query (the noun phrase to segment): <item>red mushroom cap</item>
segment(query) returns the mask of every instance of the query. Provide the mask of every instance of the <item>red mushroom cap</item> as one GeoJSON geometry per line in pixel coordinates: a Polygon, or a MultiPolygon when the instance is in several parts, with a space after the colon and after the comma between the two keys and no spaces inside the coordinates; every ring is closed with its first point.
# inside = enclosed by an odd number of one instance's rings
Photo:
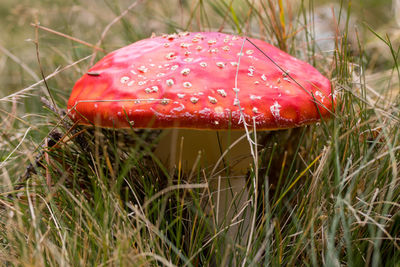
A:
{"type": "Polygon", "coordinates": [[[132,126],[136,128],[169,128],[174,127],[204,129],[242,129],[245,120],[251,127],[255,121],[256,128],[261,130],[287,128],[295,127],[317,121],[323,117],[328,117],[335,106],[335,97],[331,90],[330,81],[309,64],[295,58],[262,40],[249,39],[256,47],[242,37],[214,32],[205,33],[184,33],[161,36],[142,40],[108,54],[96,64],[75,84],[68,103],[69,113],[72,119],[82,124],[92,124],[104,127],[126,128],[132,126]]]}

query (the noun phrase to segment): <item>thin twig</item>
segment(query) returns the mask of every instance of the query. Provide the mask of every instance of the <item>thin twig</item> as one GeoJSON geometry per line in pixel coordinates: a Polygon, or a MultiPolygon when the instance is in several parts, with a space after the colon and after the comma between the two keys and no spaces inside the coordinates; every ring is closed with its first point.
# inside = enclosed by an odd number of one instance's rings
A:
{"type": "Polygon", "coordinates": [[[98,51],[100,51],[105,53],[107,52],[103,49],[85,41],[79,39],[75,37],[62,33],[51,29],[40,25],[40,24],[35,23],[31,23],[31,26],[33,26],[40,29],[65,38],[76,42],[92,48],[98,51]]]}
{"type": "Polygon", "coordinates": [[[50,90],[45,77],[41,62],[40,57],[39,47],[38,28],[38,23],[35,24],[37,25],[35,28],[35,38],[34,42],[36,49],[36,54],[39,67],[41,75],[49,96],[53,105],[53,106],[57,108],[55,101],[50,90]]]}

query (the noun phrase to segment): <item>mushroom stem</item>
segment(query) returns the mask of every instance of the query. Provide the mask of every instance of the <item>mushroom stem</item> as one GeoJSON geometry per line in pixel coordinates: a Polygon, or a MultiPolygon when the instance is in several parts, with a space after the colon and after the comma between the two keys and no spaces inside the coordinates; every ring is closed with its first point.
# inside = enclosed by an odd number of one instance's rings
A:
{"type": "Polygon", "coordinates": [[[208,180],[213,203],[216,223],[221,229],[229,226],[228,235],[233,241],[237,240],[244,244],[247,239],[250,219],[249,213],[248,204],[249,192],[246,183],[246,178],[248,169],[252,161],[249,144],[246,138],[242,138],[246,131],[219,131],[180,129],[169,129],[162,137],[155,151],[155,155],[167,166],[176,167],[181,166],[183,173],[189,174],[196,163],[199,153],[201,150],[200,166],[206,168],[206,172],[211,174],[208,180]],[[242,217],[244,221],[239,223],[242,217]],[[221,154],[223,157],[221,161],[221,154]]]}

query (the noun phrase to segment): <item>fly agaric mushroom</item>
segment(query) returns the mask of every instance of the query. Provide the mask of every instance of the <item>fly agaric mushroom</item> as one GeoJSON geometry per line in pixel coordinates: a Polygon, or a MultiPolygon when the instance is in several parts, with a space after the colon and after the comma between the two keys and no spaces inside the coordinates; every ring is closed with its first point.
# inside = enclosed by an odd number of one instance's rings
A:
{"type": "MultiPolygon", "coordinates": [[[[145,128],[162,129],[171,128],[180,129],[181,136],[185,136],[185,143],[182,157],[190,169],[198,154],[198,149],[203,150],[203,154],[209,163],[215,163],[221,155],[215,132],[210,130],[227,131],[233,142],[237,137],[236,132],[231,130],[243,130],[245,123],[257,130],[273,130],[297,127],[315,122],[329,116],[335,104],[335,95],[331,90],[330,81],[307,63],[299,60],[263,41],[254,39],[243,40],[243,37],[214,32],[202,33],[183,33],[167,35],[142,40],[108,54],[96,64],[75,84],[68,103],[68,111],[71,118],[81,124],[112,128],[145,128]]],[[[159,143],[155,153],[165,162],[177,155],[171,155],[171,135],[167,135],[159,143]]],[[[240,155],[250,156],[249,145],[245,139],[241,144],[233,148],[240,155]]],[[[246,181],[243,177],[232,183],[233,191],[243,190],[246,181]]],[[[250,161],[245,161],[238,170],[247,170],[250,161]]],[[[230,155],[234,161],[236,156],[230,155]]]]}
{"type": "Polygon", "coordinates": [[[210,32],[208,33],[185,33],[168,35],[142,40],[108,54],[90,69],[75,85],[68,102],[69,113],[73,120],[81,123],[111,128],[128,128],[132,125],[136,128],[182,128],[203,130],[242,129],[241,114],[247,123],[253,126],[253,119],[258,130],[284,129],[296,127],[317,121],[322,117],[329,116],[334,100],[329,80],[323,76],[312,66],[289,55],[262,40],[250,39],[261,51],[246,41],[242,50],[243,37],[234,36],[221,33],[210,32]],[[237,89],[234,85],[237,77],[237,89]],[[267,54],[270,60],[260,51],[267,54]]]}

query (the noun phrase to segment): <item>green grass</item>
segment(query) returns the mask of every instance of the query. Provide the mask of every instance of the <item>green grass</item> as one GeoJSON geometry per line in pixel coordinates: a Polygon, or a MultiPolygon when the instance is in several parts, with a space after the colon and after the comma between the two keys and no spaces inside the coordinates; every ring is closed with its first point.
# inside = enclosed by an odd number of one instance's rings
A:
{"type": "MultiPolygon", "coordinates": [[[[142,1],[112,26],[100,43],[102,33],[111,21],[129,7],[130,1],[43,1],[0,2],[0,13],[5,19],[0,22],[0,78],[3,82],[0,97],[0,260],[5,265],[84,266],[118,265],[215,266],[243,265],[339,266],[399,266],[400,252],[400,202],[399,65],[399,33],[388,10],[389,1],[341,2],[340,32],[334,53],[322,52],[316,41],[317,26],[309,19],[322,3],[302,1],[296,5],[287,1],[200,1],[142,1]],[[73,83],[90,67],[92,49],[85,45],[43,30],[36,31],[30,24],[37,21],[49,28],[98,46],[108,52],[114,49],[151,35],[180,30],[222,30],[262,38],[311,63],[330,79],[338,94],[338,105],[331,120],[301,128],[275,132],[257,132],[259,165],[249,170],[250,203],[247,214],[256,215],[250,248],[239,236],[232,238],[223,224],[216,225],[215,212],[207,208],[213,205],[207,183],[219,177],[210,177],[210,170],[197,167],[192,175],[182,174],[177,170],[162,165],[153,154],[159,132],[138,130],[119,131],[74,127],[66,120],[62,123],[59,115],[41,103],[40,96],[51,102],[50,91],[59,109],[64,109],[73,83]],[[53,129],[65,137],[51,148],[44,147],[53,129]],[[30,163],[34,165],[38,156],[41,161],[28,176],[23,175],[30,163]],[[42,83],[30,86],[58,69],[63,70],[46,79],[47,87],[42,83]],[[253,181],[258,177],[256,208],[253,181]],[[357,32],[352,31],[355,20],[359,26],[357,32]]],[[[96,60],[105,55],[98,51],[96,60]]]]}

